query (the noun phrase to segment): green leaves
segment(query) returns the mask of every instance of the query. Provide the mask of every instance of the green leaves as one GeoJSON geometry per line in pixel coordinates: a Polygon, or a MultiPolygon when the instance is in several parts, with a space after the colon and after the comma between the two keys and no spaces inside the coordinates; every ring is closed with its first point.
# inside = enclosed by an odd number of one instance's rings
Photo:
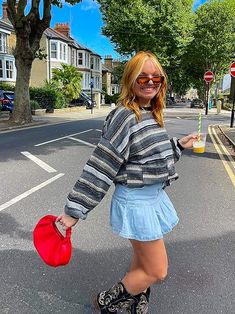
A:
{"type": "Polygon", "coordinates": [[[82,74],[79,72],[77,68],[71,65],[65,64],[60,64],[62,65],[62,69],[54,69],[52,82],[53,82],[59,86],[57,87],[61,88],[62,92],[67,100],[70,101],[79,97],[79,96],[81,89],[82,74]]]}

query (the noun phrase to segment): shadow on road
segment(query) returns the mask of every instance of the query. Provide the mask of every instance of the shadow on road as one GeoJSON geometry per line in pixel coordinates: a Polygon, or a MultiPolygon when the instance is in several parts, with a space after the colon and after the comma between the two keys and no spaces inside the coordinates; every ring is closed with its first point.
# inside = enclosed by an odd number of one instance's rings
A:
{"type": "MultiPolygon", "coordinates": [[[[0,275],[1,313],[55,313],[82,314],[93,313],[90,303],[91,298],[101,289],[106,289],[121,278],[128,267],[130,260],[130,248],[102,250],[91,252],[74,248],[71,263],[65,267],[51,268],[42,263],[33,246],[31,241],[28,250],[11,249],[2,250],[0,256],[1,273],[0,275]]],[[[232,255],[234,249],[235,233],[229,232],[218,237],[187,241],[167,242],[170,263],[168,279],[160,285],[153,285],[150,314],[191,313],[205,313],[209,314],[220,313],[232,313],[234,309],[232,303],[234,291],[234,261],[232,255]]],[[[16,237],[16,241],[19,236],[30,241],[30,231],[22,231],[22,227],[5,214],[1,214],[1,219],[11,223],[15,233],[10,232],[1,225],[1,233],[16,237]]]]}

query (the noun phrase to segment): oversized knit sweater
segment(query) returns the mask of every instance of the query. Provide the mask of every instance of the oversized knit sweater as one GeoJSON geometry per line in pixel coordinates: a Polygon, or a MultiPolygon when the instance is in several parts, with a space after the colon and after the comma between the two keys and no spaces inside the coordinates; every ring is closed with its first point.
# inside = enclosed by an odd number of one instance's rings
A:
{"type": "Polygon", "coordinates": [[[174,163],[178,160],[182,151],[178,148],[176,138],[169,139],[166,130],[158,125],[154,119],[151,112],[143,110],[141,120],[137,121],[133,111],[121,106],[110,112],[105,121],[101,138],[97,146],[94,150],[90,158],[87,162],[80,177],[67,197],[67,201],[65,207],[65,213],[75,218],[85,219],[90,211],[98,205],[105,195],[112,183],[126,184],[129,187],[141,187],[159,182],[169,185],[171,181],[177,179],[178,175],[175,171],[174,163]]]}

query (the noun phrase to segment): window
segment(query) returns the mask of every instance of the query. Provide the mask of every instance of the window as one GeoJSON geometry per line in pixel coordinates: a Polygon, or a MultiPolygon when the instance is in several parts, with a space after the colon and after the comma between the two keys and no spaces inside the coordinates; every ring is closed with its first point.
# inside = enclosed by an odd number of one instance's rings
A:
{"type": "Polygon", "coordinates": [[[92,56],[90,59],[90,68],[93,69],[94,69],[94,58],[92,56]]]}
{"type": "Polygon", "coordinates": [[[52,40],[51,45],[51,58],[57,59],[57,42],[53,42],[52,40]]]}
{"type": "Polygon", "coordinates": [[[100,70],[100,62],[99,58],[95,58],[95,68],[96,70],[100,70]]]}
{"type": "Polygon", "coordinates": [[[0,60],[0,78],[3,78],[3,60],[0,60]]]}
{"type": "Polygon", "coordinates": [[[6,63],[6,76],[7,78],[11,78],[12,80],[13,76],[13,61],[7,60],[6,63]]]}
{"type": "Polygon", "coordinates": [[[88,69],[89,65],[89,54],[87,53],[85,53],[85,67],[87,67],[88,69]]]}
{"type": "Polygon", "coordinates": [[[0,52],[5,52],[3,53],[7,52],[6,49],[7,51],[6,47],[7,49],[6,45],[7,47],[6,42],[6,34],[2,33],[0,33],[0,52]]]}
{"type": "Polygon", "coordinates": [[[78,55],[78,63],[79,65],[83,65],[83,53],[79,52],[78,55]]]}
{"type": "Polygon", "coordinates": [[[75,54],[75,50],[72,49],[71,56],[71,63],[72,65],[76,65],[75,54]]]}

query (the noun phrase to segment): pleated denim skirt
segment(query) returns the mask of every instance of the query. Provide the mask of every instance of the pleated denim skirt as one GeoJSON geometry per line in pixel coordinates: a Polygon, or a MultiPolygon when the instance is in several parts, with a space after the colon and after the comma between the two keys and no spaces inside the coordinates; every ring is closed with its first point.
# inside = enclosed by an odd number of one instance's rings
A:
{"type": "Polygon", "coordinates": [[[151,241],[163,238],[163,235],[171,231],[178,222],[179,220],[175,209],[172,203],[163,188],[163,183],[158,183],[153,185],[149,185],[139,188],[132,188],[119,184],[116,185],[111,204],[110,222],[113,232],[125,238],[138,240],[141,241],[151,241]]]}

